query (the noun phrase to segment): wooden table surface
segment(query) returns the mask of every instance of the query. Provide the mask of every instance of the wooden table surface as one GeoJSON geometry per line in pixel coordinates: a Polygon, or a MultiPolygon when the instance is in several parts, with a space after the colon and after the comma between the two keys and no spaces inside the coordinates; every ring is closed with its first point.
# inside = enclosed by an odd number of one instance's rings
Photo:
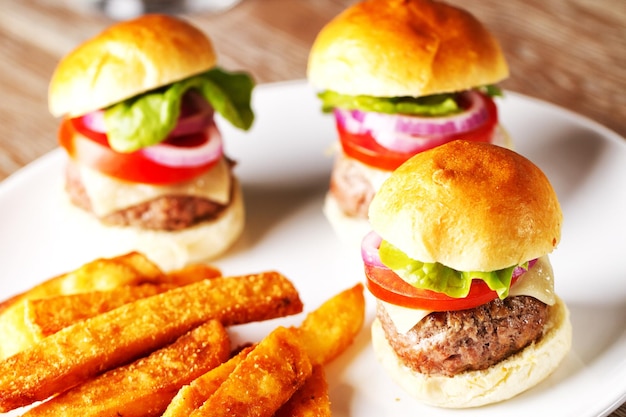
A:
{"type": "MultiPolygon", "coordinates": [[[[626,137],[626,3],[622,0],[450,0],[475,14],[500,40],[511,69],[511,77],[500,85],[507,89],[545,100],[569,109],[596,121],[626,137]]],[[[58,122],[47,111],[47,86],[54,68],[61,57],[81,42],[112,23],[106,16],[71,9],[68,4],[58,0],[4,0],[0,17],[0,181],[30,162],[55,148],[58,122]]],[[[347,0],[244,0],[237,7],[219,14],[194,14],[185,16],[210,35],[218,52],[220,64],[229,69],[245,69],[252,73],[257,82],[264,83],[304,78],[309,49],[322,25],[354,1],[347,0]]],[[[626,404],[611,415],[626,417],[626,404]]]]}

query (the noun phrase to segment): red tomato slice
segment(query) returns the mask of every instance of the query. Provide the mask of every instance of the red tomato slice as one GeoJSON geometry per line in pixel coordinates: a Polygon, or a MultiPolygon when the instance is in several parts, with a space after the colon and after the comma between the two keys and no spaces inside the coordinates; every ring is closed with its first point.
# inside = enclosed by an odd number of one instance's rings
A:
{"type": "MultiPolygon", "coordinates": [[[[192,167],[170,167],[161,165],[143,156],[141,152],[121,153],[112,150],[108,145],[106,134],[92,131],[88,129],[81,123],[81,118],[75,119],[66,119],[62,121],[59,132],[59,143],[67,152],[71,158],[102,173],[125,181],[158,185],[165,185],[193,179],[208,170],[216,162],[211,162],[204,165],[192,167]]],[[[180,139],[182,146],[190,146],[206,139],[205,134],[199,133],[176,139],[180,139]]]]}
{"type": "MultiPolygon", "coordinates": [[[[397,152],[386,148],[377,143],[370,133],[359,134],[349,133],[338,122],[336,125],[343,151],[347,155],[367,165],[381,169],[391,171],[397,168],[414,154],[397,152]]],[[[486,122],[479,127],[471,131],[450,135],[449,141],[460,139],[469,141],[490,142],[498,122],[497,108],[495,102],[489,96],[484,96],[487,110],[489,116],[486,122]]]]}
{"type": "MultiPolygon", "coordinates": [[[[470,309],[486,303],[498,297],[497,293],[493,291],[481,280],[473,280],[468,296],[464,298],[453,298],[441,293],[416,288],[406,282],[391,270],[370,265],[365,265],[365,273],[367,280],[367,287],[374,296],[383,301],[404,307],[437,311],[449,311],[470,309]]],[[[516,282],[517,278],[513,278],[511,285],[516,282]]]]}

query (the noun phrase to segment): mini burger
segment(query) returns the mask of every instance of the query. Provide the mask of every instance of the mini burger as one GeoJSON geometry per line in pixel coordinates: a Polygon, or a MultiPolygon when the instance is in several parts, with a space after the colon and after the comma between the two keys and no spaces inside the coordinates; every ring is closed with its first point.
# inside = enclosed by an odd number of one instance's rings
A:
{"type": "Polygon", "coordinates": [[[65,187],[72,205],[88,212],[93,224],[86,225],[91,241],[123,250],[141,250],[165,267],[179,267],[191,261],[214,257],[226,250],[242,233],[244,222],[244,209],[240,186],[232,172],[233,162],[224,153],[223,141],[214,117],[216,113],[236,127],[247,130],[254,120],[250,104],[253,81],[246,73],[230,73],[216,67],[216,55],[211,42],[203,32],[178,18],[162,15],[146,15],[136,19],[116,24],[81,45],[62,59],[55,70],[49,86],[49,109],[54,116],[63,118],[59,131],[59,142],[69,156],[65,187]]]}
{"type": "Polygon", "coordinates": [[[372,196],[389,174],[414,154],[456,139],[495,143],[508,147],[509,141],[499,124],[497,108],[493,98],[500,90],[494,85],[508,76],[508,67],[498,43],[486,28],[469,13],[444,3],[427,0],[366,0],[353,5],[327,24],[319,33],[311,49],[308,65],[308,78],[323,103],[323,110],[334,114],[341,147],[332,172],[324,212],[340,238],[349,242],[360,241],[367,228],[367,212],[372,196]]]}
{"type": "Polygon", "coordinates": [[[382,185],[368,209],[372,230],[363,240],[362,251],[368,288],[377,300],[377,312],[372,328],[372,343],[378,360],[395,381],[410,394],[426,404],[454,408],[475,407],[508,399],[534,386],[555,370],[571,347],[571,326],[567,308],[554,291],[553,271],[548,256],[560,241],[562,213],[553,188],[541,170],[527,159],[508,149],[483,142],[454,141],[416,155],[398,168],[382,185]]]}

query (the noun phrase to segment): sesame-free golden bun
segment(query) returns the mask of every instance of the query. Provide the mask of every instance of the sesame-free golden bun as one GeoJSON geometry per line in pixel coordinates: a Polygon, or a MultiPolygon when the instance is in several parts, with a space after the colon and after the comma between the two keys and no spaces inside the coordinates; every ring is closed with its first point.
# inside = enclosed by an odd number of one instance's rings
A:
{"type": "Polygon", "coordinates": [[[216,55],[211,42],[203,32],[181,19],[165,15],[152,14],[142,16],[136,19],[115,24],[79,46],[61,60],[52,77],[49,87],[49,110],[55,116],[76,116],[100,109],[136,95],[208,70],[216,65],[216,55]]]}
{"type": "Polygon", "coordinates": [[[386,240],[413,259],[425,262],[437,262],[459,271],[493,271],[520,264],[552,252],[560,240],[562,213],[556,194],[547,177],[535,164],[514,151],[492,144],[457,140],[418,154],[399,167],[382,185],[369,207],[369,218],[372,228],[386,240]]]}
{"type": "Polygon", "coordinates": [[[482,24],[468,12],[441,2],[426,0],[366,0],[351,6],[328,23],[319,33],[311,49],[308,65],[308,79],[315,88],[329,90],[348,95],[368,95],[382,97],[411,96],[416,97],[438,93],[459,91],[484,85],[497,83],[508,76],[508,67],[498,42],[482,24]]]}

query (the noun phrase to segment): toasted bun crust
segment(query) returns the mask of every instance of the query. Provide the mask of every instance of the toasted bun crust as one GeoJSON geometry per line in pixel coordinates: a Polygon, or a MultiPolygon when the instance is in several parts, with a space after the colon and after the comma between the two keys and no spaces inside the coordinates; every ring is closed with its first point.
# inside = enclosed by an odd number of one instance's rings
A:
{"type": "Polygon", "coordinates": [[[216,56],[211,42],[203,32],[182,20],[171,16],[161,15],[145,15],[136,19],[116,24],[79,46],[61,60],[52,77],[49,87],[49,110],[55,116],[69,115],[76,116],[96,110],[144,92],[176,81],[207,70],[216,64],[216,56]]]}
{"type": "Polygon", "coordinates": [[[372,228],[388,241],[414,259],[425,262],[438,262],[460,271],[493,271],[516,265],[549,253],[554,249],[560,240],[562,213],[556,194],[544,173],[528,159],[506,148],[485,143],[454,141],[414,156],[398,168],[383,184],[375,196],[369,208],[369,217],[372,228]]]}
{"type": "Polygon", "coordinates": [[[455,408],[475,407],[505,400],[521,393],[536,385],[552,373],[567,354],[571,347],[572,329],[567,308],[561,299],[557,299],[556,305],[550,307],[550,314],[544,335],[540,340],[514,355],[485,370],[466,372],[453,377],[439,376],[428,376],[414,371],[403,365],[387,341],[380,322],[376,319],[372,326],[372,337],[373,347],[378,360],[394,381],[412,396],[424,403],[438,407],[455,408]]]}
{"type": "Polygon", "coordinates": [[[459,91],[478,86],[496,83],[508,76],[508,67],[498,42],[477,19],[467,12],[441,2],[425,0],[366,0],[358,3],[347,9],[327,24],[319,33],[311,49],[308,66],[308,77],[313,86],[320,89],[326,89],[349,95],[367,95],[387,97],[398,96],[422,96],[436,93],[459,91]]]}
{"type": "Polygon", "coordinates": [[[115,227],[104,225],[94,216],[75,206],[65,197],[62,205],[68,217],[67,225],[81,230],[81,234],[86,234],[90,235],[89,244],[97,245],[96,249],[98,256],[109,257],[118,255],[133,251],[139,251],[165,271],[181,268],[190,263],[212,260],[222,254],[236,242],[244,230],[245,218],[245,212],[244,201],[240,184],[235,180],[232,200],[230,204],[225,208],[217,219],[204,222],[189,228],[178,231],[158,231],[142,229],[135,227],[115,227]]]}

